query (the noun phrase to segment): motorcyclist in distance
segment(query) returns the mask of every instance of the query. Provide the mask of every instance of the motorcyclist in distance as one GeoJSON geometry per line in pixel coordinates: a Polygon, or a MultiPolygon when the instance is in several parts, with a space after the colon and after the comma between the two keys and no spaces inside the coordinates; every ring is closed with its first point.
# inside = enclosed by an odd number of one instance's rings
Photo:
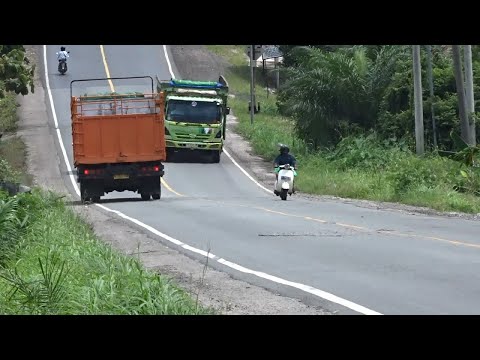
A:
{"type": "Polygon", "coordinates": [[[65,60],[66,61],[69,57],[69,52],[67,52],[65,47],[63,46],[61,46],[60,51],[59,51],[56,53],[57,57],[57,59],[59,62],[63,60],[65,60]]]}

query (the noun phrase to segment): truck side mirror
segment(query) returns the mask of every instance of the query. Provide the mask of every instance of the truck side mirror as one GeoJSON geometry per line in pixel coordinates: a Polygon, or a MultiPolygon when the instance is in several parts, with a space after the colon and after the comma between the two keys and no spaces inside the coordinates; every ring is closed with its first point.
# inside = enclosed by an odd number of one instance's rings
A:
{"type": "Polygon", "coordinates": [[[226,107],[226,115],[229,115],[230,113],[230,107],[226,107]]]}

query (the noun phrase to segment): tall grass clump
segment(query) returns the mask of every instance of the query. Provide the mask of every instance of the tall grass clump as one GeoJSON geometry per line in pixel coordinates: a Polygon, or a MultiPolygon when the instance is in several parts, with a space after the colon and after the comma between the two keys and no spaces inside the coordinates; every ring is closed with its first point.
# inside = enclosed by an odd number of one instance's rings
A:
{"type": "Polygon", "coordinates": [[[8,92],[4,98],[0,98],[0,133],[7,132],[14,132],[17,128],[17,119],[16,110],[18,106],[16,99],[16,94],[8,92]]]}

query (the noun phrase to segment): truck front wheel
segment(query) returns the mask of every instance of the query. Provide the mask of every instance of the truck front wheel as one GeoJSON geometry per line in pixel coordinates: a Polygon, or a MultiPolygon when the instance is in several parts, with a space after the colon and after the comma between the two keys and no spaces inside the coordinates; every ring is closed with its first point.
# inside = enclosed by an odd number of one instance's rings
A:
{"type": "Polygon", "coordinates": [[[219,163],[220,161],[220,156],[221,154],[220,150],[213,150],[212,153],[212,162],[215,163],[219,163]]]}
{"type": "Polygon", "coordinates": [[[148,193],[141,193],[141,196],[142,200],[146,201],[150,199],[150,194],[148,193]]]}
{"type": "Polygon", "coordinates": [[[173,162],[174,160],[175,152],[173,148],[166,148],[166,161],[169,162],[173,162]]]}

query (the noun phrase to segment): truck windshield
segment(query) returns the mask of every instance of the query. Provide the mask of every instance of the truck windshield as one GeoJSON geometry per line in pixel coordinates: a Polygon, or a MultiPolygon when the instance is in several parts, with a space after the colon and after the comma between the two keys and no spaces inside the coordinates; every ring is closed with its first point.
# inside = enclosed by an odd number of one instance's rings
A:
{"type": "Polygon", "coordinates": [[[188,101],[184,100],[169,100],[167,107],[167,120],[172,121],[194,123],[219,123],[221,120],[221,106],[215,102],[188,101]]]}

